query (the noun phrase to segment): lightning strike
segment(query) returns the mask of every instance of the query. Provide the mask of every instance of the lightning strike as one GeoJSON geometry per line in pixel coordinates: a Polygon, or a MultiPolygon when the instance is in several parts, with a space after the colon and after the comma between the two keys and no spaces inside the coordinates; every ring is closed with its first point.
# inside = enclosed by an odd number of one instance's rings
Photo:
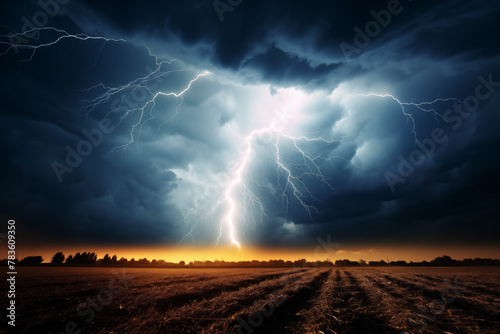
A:
{"type": "MultiPolygon", "coordinates": [[[[312,204],[308,203],[307,199],[311,199],[317,202],[321,202],[313,193],[307,185],[305,177],[314,177],[330,190],[335,190],[323,173],[317,161],[322,160],[332,163],[330,158],[319,155],[315,156],[310,154],[300,147],[300,142],[319,142],[327,145],[337,142],[333,140],[329,140],[322,138],[294,137],[272,127],[253,130],[244,140],[246,149],[240,160],[231,182],[226,187],[223,200],[218,200],[217,205],[225,204],[227,208],[223,221],[229,231],[231,242],[239,247],[241,246],[236,237],[236,218],[237,204],[234,197],[235,189],[239,186],[245,195],[250,197],[253,202],[257,202],[262,211],[263,206],[258,197],[251,191],[251,187],[246,183],[244,175],[248,173],[250,181],[260,187],[267,188],[274,196],[282,198],[285,215],[288,214],[291,198],[306,211],[310,219],[313,220],[312,212],[318,212],[317,207],[312,204]],[[266,132],[271,133],[275,139],[272,146],[274,150],[274,162],[276,166],[276,179],[277,191],[258,183],[249,170],[250,161],[253,149],[252,144],[255,138],[266,132]],[[283,157],[281,145],[284,140],[289,140],[291,144],[291,151],[298,153],[300,161],[288,161],[283,157]]],[[[390,94],[369,93],[365,94],[351,94],[343,93],[343,97],[352,98],[359,97],[366,98],[371,97],[388,98],[396,102],[401,108],[402,114],[412,122],[412,132],[417,143],[418,139],[416,128],[416,123],[412,113],[408,112],[409,107],[414,107],[423,112],[432,112],[436,118],[444,118],[436,111],[435,104],[442,102],[461,102],[456,98],[438,98],[432,101],[416,102],[405,102],[390,94]]]]}
{"type": "Polygon", "coordinates": [[[108,42],[127,42],[125,39],[118,39],[108,38],[101,36],[91,36],[84,34],[71,34],[64,30],[51,27],[43,27],[39,28],[34,28],[21,33],[14,32],[8,35],[0,35],[0,38],[8,39],[10,41],[0,41],[0,45],[6,46],[5,50],[0,53],[0,57],[8,53],[12,50],[16,51],[21,50],[26,50],[31,51],[29,58],[24,60],[24,62],[32,60],[38,50],[56,45],[66,39],[70,39],[84,41],[90,40],[108,42]],[[52,33],[56,35],[54,40],[45,43],[41,42],[37,44],[30,44],[29,39],[40,41],[41,33],[52,33]]]}
{"type": "MultiPolygon", "coordinates": [[[[158,132],[162,125],[178,115],[184,101],[183,96],[199,78],[208,75],[210,71],[205,71],[195,76],[182,90],[175,92],[153,91],[151,82],[160,80],[172,73],[189,71],[193,69],[189,67],[170,70],[163,68],[179,61],[175,59],[169,60],[159,60],[158,56],[152,53],[149,48],[145,46],[150,56],[155,59],[155,68],[150,70],[150,74],[135,79],[125,84],[115,87],[106,86],[101,82],[85,90],[85,94],[91,94],[98,89],[103,91],[93,98],[84,100],[86,104],[81,110],[86,117],[98,107],[110,102],[113,98],[118,97],[119,103],[110,110],[104,117],[126,110],[119,118],[118,125],[135,112],[139,113],[138,121],[130,127],[129,142],[114,148],[112,152],[122,151],[139,140],[142,128],[146,122],[154,119],[153,111],[159,97],[169,97],[180,98],[180,102],[171,116],[158,127],[158,132]],[[151,96],[142,103],[130,102],[130,94],[138,90],[143,90],[151,96]],[[134,133],[139,126],[139,130],[136,139],[134,133]]],[[[36,54],[37,50],[51,47],[67,39],[71,39],[75,41],[104,41],[103,47],[107,42],[116,42],[131,43],[124,39],[109,38],[101,36],[91,36],[84,34],[72,34],[64,30],[51,27],[35,28],[21,33],[14,33],[7,35],[0,35],[0,37],[9,41],[1,40],[0,45],[5,45],[5,50],[0,53],[0,57],[12,51],[23,50],[29,50],[29,57],[21,62],[31,61],[36,54]],[[29,39],[39,42],[43,34],[46,34],[45,39],[52,39],[46,42],[29,43],[29,39]]]]}
{"type": "MultiPolygon", "coordinates": [[[[231,243],[241,249],[237,227],[242,222],[238,220],[238,212],[246,214],[247,201],[260,209],[261,217],[267,217],[264,205],[257,194],[252,191],[252,185],[258,187],[267,189],[277,199],[281,198],[285,215],[288,213],[292,200],[304,209],[311,220],[318,209],[310,199],[317,203],[321,202],[307,184],[312,178],[319,182],[325,189],[336,190],[324,174],[319,160],[333,165],[330,157],[312,154],[302,147],[302,143],[317,143],[328,146],[339,141],[320,138],[296,137],[286,133],[273,123],[264,127],[253,130],[243,139],[245,149],[236,164],[236,168],[225,188],[222,197],[194,222],[190,230],[181,240],[189,236],[202,218],[215,214],[218,208],[224,208],[217,244],[226,228],[231,243]],[[253,175],[250,169],[255,139],[265,134],[269,135],[272,139],[270,146],[276,168],[276,188],[260,183],[253,175]],[[238,204],[237,193],[238,188],[243,196],[245,205],[238,204]],[[295,153],[299,159],[287,159],[286,154],[295,153]]],[[[176,59],[162,61],[146,47],[150,56],[154,58],[155,67],[149,70],[149,74],[135,79],[125,84],[115,87],[106,86],[101,82],[85,90],[85,95],[95,96],[84,100],[85,105],[81,109],[82,114],[87,117],[100,106],[116,101],[106,115],[119,114],[119,124],[135,112],[139,113],[138,121],[131,125],[128,142],[115,148],[112,152],[126,150],[131,144],[139,142],[142,128],[145,123],[155,119],[154,111],[159,98],[173,97],[180,100],[172,115],[160,124],[158,128],[178,116],[184,102],[184,96],[199,79],[210,74],[208,70],[197,74],[179,91],[163,91],[152,84],[153,81],[160,82],[171,73],[193,71],[191,67],[168,68],[176,63],[183,64],[176,59]],[[138,90],[144,90],[150,96],[142,101],[130,101],[131,94],[138,90]]],[[[12,33],[8,35],[0,35],[0,46],[5,47],[0,53],[1,57],[12,51],[28,50],[28,58],[20,62],[32,61],[38,50],[51,47],[65,40],[84,41],[103,41],[102,49],[106,43],[130,43],[130,41],[83,34],[71,34],[64,30],[50,27],[32,29],[23,33],[12,33]],[[43,34],[43,40],[53,38],[46,42],[41,42],[43,34]]],[[[367,93],[350,94],[338,89],[332,92],[332,97],[339,96],[343,98],[364,98],[375,97],[392,100],[400,106],[403,114],[412,123],[412,132],[417,143],[416,122],[408,108],[412,107],[424,112],[432,112],[436,119],[443,118],[436,110],[434,104],[441,102],[462,102],[455,98],[440,98],[426,102],[405,102],[391,94],[367,93]]],[[[194,206],[181,218],[185,220],[194,210],[194,206]]]]}
{"type": "Polygon", "coordinates": [[[272,146],[274,150],[273,154],[276,165],[276,178],[277,189],[273,190],[266,186],[275,197],[281,197],[283,201],[283,208],[287,216],[291,197],[297,201],[312,219],[312,211],[318,212],[318,209],[313,205],[307,203],[305,198],[308,196],[316,201],[321,202],[313,194],[306,184],[305,177],[311,176],[319,179],[322,184],[333,190],[333,186],[329,183],[316,162],[319,159],[330,161],[331,160],[320,155],[316,156],[312,156],[299,147],[298,142],[302,140],[310,142],[313,141],[320,141],[326,144],[331,144],[336,141],[319,138],[294,137],[286,134],[280,129],[272,126],[255,130],[245,137],[244,142],[245,149],[240,159],[233,177],[225,189],[223,200],[218,202],[218,205],[226,205],[227,209],[226,213],[223,219],[223,224],[227,226],[232,244],[241,247],[236,237],[236,220],[237,202],[234,196],[235,189],[240,186],[245,198],[249,197],[251,201],[259,206],[262,214],[265,215],[264,207],[256,194],[252,192],[250,186],[245,179],[245,174],[249,174],[250,181],[260,187],[265,187],[257,182],[248,169],[254,149],[253,144],[257,137],[266,133],[272,136],[274,142],[272,146]],[[280,146],[281,141],[286,139],[292,142],[292,146],[291,151],[299,154],[302,160],[302,163],[287,160],[283,157],[280,146]],[[297,170],[293,172],[292,167],[297,170]]]}
{"type": "Polygon", "coordinates": [[[347,98],[362,97],[368,98],[369,97],[387,98],[392,100],[396,102],[400,107],[403,114],[407,119],[411,121],[412,131],[413,136],[414,134],[415,143],[418,143],[419,141],[416,129],[416,123],[412,113],[411,113],[406,110],[410,107],[414,107],[421,111],[428,113],[428,112],[432,112],[437,121],[438,117],[439,118],[445,121],[442,115],[437,112],[433,105],[440,102],[451,102],[464,103],[456,98],[437,98],[431,101],[425,101],[417,103],[412,101],[413,102],[402,102],[399,98],[387,93],[383,94],[373,93],[360,94],[362,93],[351,94],[341,90],[333,93],[332,96],[343,96],[347,98]]]}

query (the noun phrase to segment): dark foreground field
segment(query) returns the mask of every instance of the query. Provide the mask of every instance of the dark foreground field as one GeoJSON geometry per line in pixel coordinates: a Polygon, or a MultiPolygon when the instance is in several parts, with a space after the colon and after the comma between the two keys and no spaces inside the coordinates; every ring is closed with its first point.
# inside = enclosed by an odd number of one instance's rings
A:
{"type": "MultiPolygon", "coordinates": [[[[403,333],[500,333],[500,268],[342,268],[296,269],[132,269],[110,268],[47,268],[25,267],[18,270],[16,298],[18,317],[16,323],[16,332],[23,333],[214,333],[403,333]]],[[[1,284],[2,291],[6,291],[5,279],[1,284]]]]}

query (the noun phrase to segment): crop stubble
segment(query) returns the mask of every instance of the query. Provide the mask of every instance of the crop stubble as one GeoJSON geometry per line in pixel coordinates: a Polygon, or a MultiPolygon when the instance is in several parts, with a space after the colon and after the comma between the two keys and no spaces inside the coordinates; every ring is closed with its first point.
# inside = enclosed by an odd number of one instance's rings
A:
{"type": "Polygon", "coordinates": [[[87,305],[88,298],[94,298],[100,290],[107,287],[115,276],[122,273],[122,268],[21,268],[18,284],[18,330],[27,333],[64,333],[64,326],[70,321],[76,322],[83,333],[330,333],[500,333],[500,268],[334,268],[258,268],[240,269],[124,269],[128,284],[97,312],[91,324],[77,312],[78,306],[87,305]]]}

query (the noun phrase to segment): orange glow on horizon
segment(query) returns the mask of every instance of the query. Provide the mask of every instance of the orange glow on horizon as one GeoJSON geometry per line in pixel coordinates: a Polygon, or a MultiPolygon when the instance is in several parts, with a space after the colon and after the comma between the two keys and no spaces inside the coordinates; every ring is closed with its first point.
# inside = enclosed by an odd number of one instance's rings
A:
{"type": "Polygon", "coordinates": [[[387,261],[403,260],[408,261],[429,261],[439,256],[447,255],[459,260],[466,258],[500,258],[500,246],[483,246],[462,248],[458,246],[398,247],[375,247],[371,248],[357,247],[326,249],[318,245],[299,248],[277,248],[249,246],[244,246],[239,249],[234,246],[230,247],[218,246],[150,246],[136,247],[84,245],[80,246],[62,246],[46,245],[41,247],[31,246],[25,247],[23,251],[18,253],[18,258],[21,259],[27,256],[40,255],[44,258],[45,263],[49,262],[55,253],[61,251],[67,256],[80,252],[95,252],[99,258],[103,258],[106,253],[110,256],[117,255],[118,259],[122,257],[138,260],[142,258],[161,260],[177,263],[184,260],[187,264],[192,261],[223,260],[227,262],[234,261],[249,261],[256,260],[263,261],[280,259],[293,261],[304,258],[309,261],[324,260],[328,259],[334,262],[339,259],[374,261],[382,260],[387,261]]]}

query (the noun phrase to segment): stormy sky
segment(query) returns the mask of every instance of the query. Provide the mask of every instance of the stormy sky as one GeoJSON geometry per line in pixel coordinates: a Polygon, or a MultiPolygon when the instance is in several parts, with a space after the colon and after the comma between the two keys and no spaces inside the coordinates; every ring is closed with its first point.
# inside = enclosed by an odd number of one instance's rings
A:
{"type": "Polygon", "coordinates": [[[42,1],[35,3],[4,1],[0,6],[1,34],[0,51],[1,83],[0,128],[2,161],[0,211],[3,219],[15,219],[26,234],[79,244],[92,242],[110,245],[231,244],[228,195],[234,205],[233,234],[240,244],[293,246],[314,244],[319,236],[344,244],[495,244],[499,235],[500,198],[498,170],[500,83],[499,59],[500,3],[492,1],[258,1],[254,0],[186,1],[42,1]]]}

